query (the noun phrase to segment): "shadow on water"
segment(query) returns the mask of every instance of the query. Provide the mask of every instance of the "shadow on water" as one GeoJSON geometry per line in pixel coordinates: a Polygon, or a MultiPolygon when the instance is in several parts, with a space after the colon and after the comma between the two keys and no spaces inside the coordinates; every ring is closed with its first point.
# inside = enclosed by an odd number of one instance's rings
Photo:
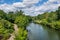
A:
{"type": "Polygon", "coordinates": [[[29,24],[31,25],[27,26],[28,34],[28,39],[31,40],[60,40],[60,32],[52,29],[50,29],[46,27],[44,27],[38,24],[31,23],[29,24]]]}

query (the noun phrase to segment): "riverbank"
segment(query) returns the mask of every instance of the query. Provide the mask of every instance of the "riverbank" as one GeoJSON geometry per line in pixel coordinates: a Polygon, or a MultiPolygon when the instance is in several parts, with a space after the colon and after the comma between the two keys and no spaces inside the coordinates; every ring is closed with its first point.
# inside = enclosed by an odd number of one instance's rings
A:
{"type": "Polygon", "coordinates": [[[38,14],[40,15],[34,17],[33,19],[34,23],[37,23],[51,28],[58,30],[60,30],[60,7],[58,7],[58,9],[56,11],[46,12],[42,14],[38,14]]]}
{"type": "Polygon", "coordinates": [[[31,40],[60,40],[60,31],[59,31],[52,29],[51,29],[48,27],[43,26],[39,24],[36,24],[32,22],[32,23],[29,24],[29,26],[27,26],[28,34],[28,39],[31,40]]]}
{"type": "Polygon", "coordinates": [[[44,19],[45,20],[34,20],[34,23],[40,24],[41,25],[46,26],[50,28],[57,29],[55,30],[60,30],[60,21],[58,21],[48,22],[44,19]]]}

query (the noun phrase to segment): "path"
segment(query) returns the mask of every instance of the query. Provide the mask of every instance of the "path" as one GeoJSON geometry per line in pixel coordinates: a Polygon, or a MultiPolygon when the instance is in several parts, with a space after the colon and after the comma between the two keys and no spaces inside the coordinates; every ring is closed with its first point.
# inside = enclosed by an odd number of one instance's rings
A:
{"type": "Polygon", "coordinates": [[[18,27],[15,23],[14,26],[14,30],[15,30],[11,35],[11,37],[7,40],[14,40],[15,36],[14,33],[17,33],[18,29],[18,27]]]}

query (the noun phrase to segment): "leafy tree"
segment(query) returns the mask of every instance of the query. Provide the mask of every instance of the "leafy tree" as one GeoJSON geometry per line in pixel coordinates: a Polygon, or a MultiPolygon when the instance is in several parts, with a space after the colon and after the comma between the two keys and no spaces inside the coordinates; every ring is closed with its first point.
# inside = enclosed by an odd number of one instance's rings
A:
{"type": "Polygon", "coordinates": [[[23,11],[21,10],[16,12],[16,16],[18,16],[23,15],[23,11]]]}
{"type": "Polygon", "coordinates": [[[2,10],[0,10],[0,19],[4,18],[5,20],[6,17],[6,13],[2,10]]]}
{"type": "Polygon", "coordinates": [[[58,19],[57,17],[58,21],[60,18],[60,6],[57,11],[57,12],[58,17],[57,15],[58,19]]]}
{"type": "Polygon", "coordinates": [[[29,18],[25,16],[18,16],[17,18],[16,16],[15,23],[19,25],[17,26],[24,27],[29,23],[29,18]]]}
{"type": "Polygon", "coordinates": [[[7,15],[7,19],[5,20],[11,21],[9,22],[14,23],[15,18],[15,14],[13,12],[9,12],[7,15]]]}
{"type": "Polygon", "coordinates": [[[0,36],[1,34],[3,38],[2,39],[2,40],[6,40],[10,35],[10,33],[12,33],[14,31],[13,26],[9,21],[2,19],[0,21],[0,36]]]}

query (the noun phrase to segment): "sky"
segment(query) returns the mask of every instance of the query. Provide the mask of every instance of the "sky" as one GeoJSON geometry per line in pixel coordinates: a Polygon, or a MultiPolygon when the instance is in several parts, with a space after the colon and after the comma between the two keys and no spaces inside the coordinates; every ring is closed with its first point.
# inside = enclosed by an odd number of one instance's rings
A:
{"type": "Polygon", "coordinates": [[[57,10],[60,5],[60,0],[0,0],[0,10],[4,10],[2,11],[7,12],[13,11],[14,13],[16,10],[20,10],[24,11],[24,14],[27,15],[35,16],[39,14],[41,14],[45,12],[48,12],[57,10]]]}

